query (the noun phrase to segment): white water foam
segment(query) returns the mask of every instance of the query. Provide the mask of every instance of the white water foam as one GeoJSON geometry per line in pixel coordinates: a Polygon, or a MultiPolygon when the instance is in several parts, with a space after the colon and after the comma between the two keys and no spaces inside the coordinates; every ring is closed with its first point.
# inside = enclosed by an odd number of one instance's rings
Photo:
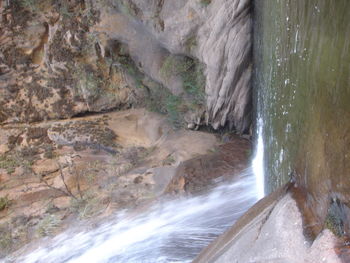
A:
{"type": "Polygon", "coordinates": [[[231,183],[216,188],[208,194],[190,198],[184,198],[166,202],[156,205],[146,212],[132,217],[120,214],[108,223],[102,225],[93,230],[74,234],[67,231],[57,236],[49,243],[28,254],[20,256],[10,262],[33,263],[59,263],[63,262],[76,263],[124,262],[133,263],[187,262],[193,260],[203,248],[207,246],[213,239],[222,233],[228,228],[250,207],[257,201],[256,185],[256,179],[251,169],[248,170],[231,183]]]}
{"type": "Polygon", "coordinates": [[[262,134],[262,127],[263,125],[261,117],[257,122],[258,126],[257,128],[258,132],[257,136],[258,136],[256,149],[255,156],[252,162],[252,166],[255,177],[256,182],[256,186],[257,198],[260,199],[264,197],[265,196],[264,169],[264,144],[262,134]]]}

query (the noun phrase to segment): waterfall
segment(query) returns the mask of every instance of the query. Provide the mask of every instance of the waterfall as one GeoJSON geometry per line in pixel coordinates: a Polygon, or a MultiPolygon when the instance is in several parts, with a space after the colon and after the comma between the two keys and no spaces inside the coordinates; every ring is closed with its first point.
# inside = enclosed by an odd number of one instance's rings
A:
{"type": "Polygon", "coordinates": [[[90,231],[76,232],[69,230],[59,235],[49,242],[43,241],[40,247],[28,254],[23,254],[14,258],[14,262],[29,263],[68,262],[72,263],[83,262],[126,262],[130,263],[153,262],[189,262],[195,258],[201,250],[233,224],[246,210],[256,202],[258,197],[256,191],[256,178],[251,167],[230,183],[219,186],[207,194],[189,198],[180,198],[176,200],[162,202],[154,206],[147,211],[134,216],[129,213],[119,213],[106,223],[90,231]]]}
{"type": "Polygon", "coordinates": [[[264,155],[264,145],[263,140],[262,129],[263,121],[260,117],[257,123],[257,140],[255,156],[252,162],[252,166],[256,182],[256,190],[257,198],[259,199],[263,198],[265,194],[264,173],[263,161],[264,155]]]}

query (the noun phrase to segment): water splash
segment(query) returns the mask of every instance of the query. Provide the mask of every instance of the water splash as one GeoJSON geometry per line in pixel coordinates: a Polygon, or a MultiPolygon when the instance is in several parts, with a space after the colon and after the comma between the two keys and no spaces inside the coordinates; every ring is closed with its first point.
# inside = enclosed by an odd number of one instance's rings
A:
{"type": "Polygon", "coordinates": [[[195,258],[201,250],[233,224],[245,211],[257,201],[256,189],[255,185],[256,181],[251,168],[230,183],[216,188],[210,193],[196,197],[179,199],[162,203],[151,208],[148,212],[132,217],[120,214],[109,222],[91,231],[78,233],[73,235],[68,231],[54,238],[50,243],[26,255],[18,256],[13,262],[30,263],[71,262],[69,263],[88,262],[123,262],[134,263],[189,262],[195,258]]]}
{"type": "Polygon", "coordinates": [[[258,126],[257,143],[255,156],[252,163],[253,171],[255,176],[256,184],[256,190],[258,199],[260,199],[264,197],[265,193],[264,172],[264,163],[263,165],[264,159],[264,146],[262,132],[262,125],[263,127],[262,119],[260,118],[257,123],[258,126]]]}

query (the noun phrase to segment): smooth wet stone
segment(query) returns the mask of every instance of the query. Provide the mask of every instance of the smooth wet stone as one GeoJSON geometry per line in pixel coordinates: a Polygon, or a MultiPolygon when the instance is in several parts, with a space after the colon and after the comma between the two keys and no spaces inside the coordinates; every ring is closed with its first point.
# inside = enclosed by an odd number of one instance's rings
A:
{"type": "Polygon", "coordinates": [[[304,237],[302,217],[296,203],[291,194],[283,189],[280,190],[265,198],[250,209],[235,225],[206,248],[193,262],[196,263],[244,263],[248,262],[261,263],[317,263],[324,262],[333,263],[342,262],[338,258],[334,249],[337,244],[337,238],[328,230],[324,230],[312,244],[304,237]]]}

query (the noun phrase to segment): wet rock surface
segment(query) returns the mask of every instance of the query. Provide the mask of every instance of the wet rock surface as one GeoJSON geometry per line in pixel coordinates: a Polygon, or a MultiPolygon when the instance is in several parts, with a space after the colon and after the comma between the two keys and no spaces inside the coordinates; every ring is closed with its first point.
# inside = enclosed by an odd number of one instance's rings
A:
{"type": "Polygon", "coordinates": [[[265,145],[267,184],[268,191],[272,191],[277,187],[291,180],[297,185],[292,194],[303,214],[306,236],[313,240],[326,228],[331,229],[334,234],[349,241],[350,219],[349,189],[350,185],[350,147],[350,106],[348,102],[350,95],[350,86],[346,72],[350,72],[350,52],[343,52],[350,49],[349,42],[350,29],[347,18],[350,14],[350,2],[343,0],[331,3],[325,0],[306,2],[301,0],[290,3],[275,1],[255,1],[256,23],[255,47],[257,80],[262,118],[264,123],[262,135],[265,145]],[[312,8],[318,8],[315,13],[312,8]]]}
{"type": "Polygon", "coordinates": [[[342,262],[337,253],[337,248],[341,242],[332,232],[327,229],[320,233],[319,235],[313,242],[305,238],[303,231],[303,221],[301,213],[295,201],[285,187],[266,197],[253,206],[244,216],[237,221],[235,225],[203,251],[193,262],[282,262],[289,263],[296,262],[314,263],[319,262],[342,262]]]}
{"type": "Polygon", "coordinates": [[[3,150],[0,156],[0,227],[5,231],[1,238],[2,256],[28,242],[42,237],[55,235],[76,221],[94,218],[102,219],[121,209],[141,207],[147,203],[153,202],[162,196],[177,193],[195,194],[199,191],[204,191],[215,184],[212,180],[218,177],[227,180],[246,167],[250,145],[247,140],[232,136],[232,141],[222,145],[218,136],[204,132],[184,130],[174,130],[168,123],[164,116],[141,109],[137,109],[58,121],[50,121],[33,124],[9,124],[1,127],[0,140],[3,150]],[[177,188],[170,191],[179,178],[185,178],[185,188],[177,188]],[[216,160],[204,176],[197,172],[208,169],[201,164],[216,160]],[[225,162],[225,168],[221,162],[225,162]]]}
{"type": "Polygon", "coordinates": [[[171,181],[167,189],[167,193],[179,193],[184,192],[188,194],[199,194],[200,192],[208,190],[223,182],[228,182],[244,172],[249,166],[249,157],[251,148],[250,141],[243,139],[238,136],[233,136],[230,141],[219,146],[212,152],[184,162],[180,165],[176,176],[171,181]]]}

